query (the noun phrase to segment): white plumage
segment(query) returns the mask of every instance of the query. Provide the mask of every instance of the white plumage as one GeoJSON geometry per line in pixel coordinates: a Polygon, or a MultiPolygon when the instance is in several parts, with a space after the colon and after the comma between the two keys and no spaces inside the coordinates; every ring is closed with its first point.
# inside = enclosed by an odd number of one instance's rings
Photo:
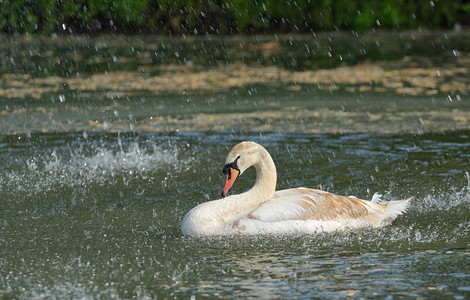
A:
{"type": "Polygon", "coordinates": [[[252,142],[242,142],[234,147],[228,154],[224,171],[227,176],[223,192],[224,198],[200,204],[187,213],[183,220],[181,227],[184,235],[203,235],[272,234],[303,234],[341,230],[350,228],[377,227],[388,225],[399,215],[407,209],[410,199],[380,203],[380,195],[374,195],[373,201],[362,200],[352,196],[346,197],[315,189],[297,188],[275,191],[277,177],[275,165],[269,153],[259,144],[252,142]],[[255,167],[257,174],[256,181],[253,187],[245,193],[225,197],[233,185],[237,177],[251,166],[255,167]]]}

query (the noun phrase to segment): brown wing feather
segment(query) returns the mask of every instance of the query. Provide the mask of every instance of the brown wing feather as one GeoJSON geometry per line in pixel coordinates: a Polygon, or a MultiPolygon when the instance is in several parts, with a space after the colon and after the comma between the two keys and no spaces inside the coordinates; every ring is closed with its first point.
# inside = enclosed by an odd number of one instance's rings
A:
{"type": "Polygon", "coordinates": [[[345,197],[327,193],[317,193],[303,196],[304,201],[302,205],[306,212],[303,218],[307,219],[322,220],[355,219],[367,216],[369,213],[365,203],[358,199],[349,197],[345,197]]]}
{"type": "Polygon", "coordinates": [[[385,206],[378,204],[363,201],[354,197],[346,197],[332,194],[324,191],[311,189],[290,189],[277,192],[272,200],[262,204],[247,215],[246,218],[270,222],[293,220],[316,220],[320,221],[349,220],[362,218],[375,219],[380,214],[385,211],[385,206]]]}

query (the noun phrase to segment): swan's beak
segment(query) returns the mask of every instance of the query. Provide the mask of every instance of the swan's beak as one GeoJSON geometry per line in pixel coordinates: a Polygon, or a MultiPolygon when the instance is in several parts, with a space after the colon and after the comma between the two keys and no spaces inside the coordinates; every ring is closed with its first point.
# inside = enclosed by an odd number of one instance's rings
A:
{"type": "Polygon", "coordinates": [[[241,172],[237,169],[230,167],[226,168],[224,168],[224,172],[226,175],[226,179],[224,187],[221,195],[225,198],[230,191],[233,186],[233,185],[240,173],[241,172]]]}

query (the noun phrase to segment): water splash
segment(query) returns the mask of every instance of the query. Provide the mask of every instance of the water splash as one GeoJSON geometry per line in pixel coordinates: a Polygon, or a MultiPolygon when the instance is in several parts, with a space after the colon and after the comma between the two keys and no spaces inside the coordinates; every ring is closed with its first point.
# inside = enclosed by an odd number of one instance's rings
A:
{"type": "Polygon", "coordinates": [[[44,172],[62,178],[64,174],[67,176],[77,176],[82,177],[88,181],[99,180],[103,178],[110,177],[127,173],[130,175],[139,175],[158,170],[165,166],[178,164],[176,149],[164,149],[153,144],[153,151],[142,150],[138,143],[131,143],[126,151],[122,149],[116,152],[111,149],[99,147],[93,155],[89,156],[78,151],[74,153],[70,159],[59,157],[56,152],[53,152],[48,160],[46,159],[44,165],[44,172]]]}
{"type": "Polygon", "coordinates": [[[178,159],[178,151],[176,147],[170,145],[166,147],[161,145],[151,144],[150,148],[134,142],[125,147],[121,143],[118,150],[109,145],[93,146],[89,149],[82,146],[69,152],[54,150],[49,154],[42,154],[32,155],[27,158],[23,168],[7,171],[0,178],[0,188],[12,192],[24,192],[29,195],[52,190],[56,188],[70,188],[81,186],[114,184],[121,181],[124,185],[128,185],[134,178],[146,180],[152,180],[155,174],[163,171],[166,175],[172,170],[177,169],[185,163],[178,159]]]}
{"type": "Polygon", "coordinates": [[[470,175],[468,171],[465,174],[467,181],[467,185],[461,188],[452,187],[449,192],[432,192],[424,197],[420,201],[416,203],[416,208],[420,211],[424,213],[439,211],[450,211],[461,206],[470,207],[470,175]]]}

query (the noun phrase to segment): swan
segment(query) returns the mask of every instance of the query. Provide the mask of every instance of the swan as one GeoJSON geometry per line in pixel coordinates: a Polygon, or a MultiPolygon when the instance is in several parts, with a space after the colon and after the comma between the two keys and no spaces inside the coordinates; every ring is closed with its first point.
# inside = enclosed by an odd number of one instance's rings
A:
{"type": "Polygon", "coordinates": [[[222,235],[298,234],[308,234],[366,227],[380,227],[388,225],[399,215],[405,212],[411,199],[378,203],[376,194],[371,201],[359,199],[352,196],[346,197],[337,195],[321,190],[306,188],[295,188],[275,191],[277,178],[276,168],[271,156],[265,148],[255,142],[245,141],[234,146],[228,154],[223,171],[226,176],[221,199],[202,203],[190,210],[183,219],[181,226],[182,234],[193,236],[222,235]],[[242,173],[252,165],[256,170],[256,180],[254,186],[246,192],[236,195],[228,195],[236,180],[242,173]]]}

